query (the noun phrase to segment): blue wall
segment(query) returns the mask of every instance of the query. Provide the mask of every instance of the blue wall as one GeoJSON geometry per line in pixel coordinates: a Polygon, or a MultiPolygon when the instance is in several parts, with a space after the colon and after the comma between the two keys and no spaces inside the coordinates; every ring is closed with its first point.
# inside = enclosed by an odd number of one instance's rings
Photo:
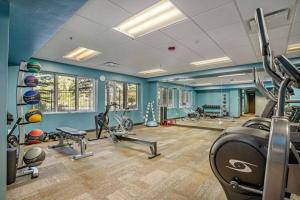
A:
{"type": "Polygon", "coordinates": [[[241,113],[240,106],[241,101],[240,96],[240,89],[231,89],[229,92],[229,115],[232,117],[239,117],[241,113]]]}
{"type": "MultiPolygon", "coordinates": [[[[180,94],[180,89],[189,90],[192,92],[192,106],[195,105],[196,93],[193,89],[192,87],[185,86],[171,83],[165,82],[158,82],[157,87],[157,88],[162,87],[175,89],[174,98],[174,104],[175,102],[174,108],[168,108],[167,115],[168,115],[167,118],[170,119],[174,118],[185,117],[186,115],[186,113],[184,111],[185,108],[180,108],[179,102],[180,98],[179,96],[180,94]]],[[[156,97],[155,97],[157,100],[157,90],[156,93],[156,97]]]]}
{"type": "Polygon", "coordinates": [[[222,106],[223,104],[223,95],[226,94],[226,108],[228,112],[230,112],[229,101],[229,89],[221,90],[222,89],[218,89],[216,90],[203,90],[197,91],[196,105],[201,107],[206,104],[211,105],[218,105],[222,106]]]}
{"type": "Polygon", "coordinates": [[[223,95],[226,94],[226,109],[229,113],[229,116],[234,117],[239,117],[241,112],[240,107],[240,89],[228,89],[220,90],[222,89],[218,89],[214,90],[203,90],[197,91],[196,100],[198,106],[202,106],[206,104],[213,105],[218,105],[222,106],[223,104],[223,95]]]}
{"type": "Polygon", "coordinates": [[[0,189],[0,199],[6,199],[6,154],[7,142],[6,144],[7,127],[6,123],[7,119],[6,112],[7,114],[7,96],[6,98],[7,90],[8,70],[8,66],[9,36],[9,1],[0,1],[0,45],[0,90],[2,94],[0,97],[0,128],[1,126],[0,133],[0,189]]]}
{"type": "MultiPolygon", "coordinates": [[[[34,124],[27,126],[28,130],[32,129],[37,128],[41,129],[45,131],[53,131],[56,127],[63,126],[69,126],[80,129],[87,130],[91,129],[95,129],[94,119],[95,113],[103,112],[105,108],[105,97],[104,92],[105,86],[105,82],[99,80],[100,75],[104,75],[106,78],[106,80],[115,80],[133,82],[139,84],[138,110],[131,111],[129,116],[133,119],[134,123],[139,123],[143,122],[143,117],[145,110],[146,104],[145,99],[148,99],[149,83],[145,79],[132,76],[124,75],[97,70],[91,69],[70,65],[58,63],[43,60],[39,60],[42,66],[42,70],[62,73],[82,76],[91,77],[96,79],[98,83],[97,98],[97,104],[96,112],[90,112],[86,113],[82,112],[64,113],[57,113],[45,114],[42,123],[34,124]]],[[[16,85],[16,81],[18,70],[18,66],[10,66],[9,69],[9,84],[8,82],[10,92],[8,96],[8,110],[16,116],[16,95],[15,91],[16,85]]],[[[111,120],[113,126],[115,124],[113,120],[111,120]]]]}

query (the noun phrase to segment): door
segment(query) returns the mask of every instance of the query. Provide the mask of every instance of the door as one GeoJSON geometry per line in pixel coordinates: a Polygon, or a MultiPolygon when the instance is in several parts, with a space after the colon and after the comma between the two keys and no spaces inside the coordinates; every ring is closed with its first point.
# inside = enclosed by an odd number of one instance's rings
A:
{"type": "Polygon", "coordinates": [[[254,114],[255,114],[255,93],[253,92],[249,92],[247,96],[248,96],[248,109],[249,113],[254,114]]]}

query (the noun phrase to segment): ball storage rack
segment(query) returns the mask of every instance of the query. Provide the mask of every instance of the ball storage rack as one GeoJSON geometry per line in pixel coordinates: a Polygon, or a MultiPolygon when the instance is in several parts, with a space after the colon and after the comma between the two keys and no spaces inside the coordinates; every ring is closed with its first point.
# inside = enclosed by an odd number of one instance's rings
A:
{"type": "Polygon", "coordinates": [[[19,134],[18,138],[19,140],[18,151],[18,156],[17,169],[18,169],[17,173],[17,177],[23,176],[31,174],[32,178],[38,177],[39,173],[37,167],[29,167],[25,165],[24,166],[23,158],[24,154],[25,136],[25,125],[31,124],[31,123],[24,121],[24,106],[29,106],[23,100],[23,95],[27,88],[34,88],[30,86],[26,86],[24,83],[24,77],[26,73],[34,73],[27,70],[26,69],[27,65],[27,61],[21,61],[19,67],[17,83],[16,92],[16,99],[17,105],[16,103],[17,111],[17,118],[21,117],[22,119],[20,123],[18,123],[18,128],[19,134]]]}

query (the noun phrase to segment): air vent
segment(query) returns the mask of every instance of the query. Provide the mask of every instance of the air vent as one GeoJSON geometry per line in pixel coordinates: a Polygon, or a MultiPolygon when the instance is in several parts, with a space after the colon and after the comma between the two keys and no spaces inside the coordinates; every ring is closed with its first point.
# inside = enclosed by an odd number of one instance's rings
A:
{"type": "Polygon", "coordinates": [[[103,63],[104,66],[109,67],[116,67],[120,66],[120,64],[113,62],[107,62],[103,63]]]}
{"type": "MultiPolygon", "coordinates": [[[[273,12],[267,13],[263,16],[265,16],[266,24],[268,28],[268,29],[272,29],[289,24],[291,8],[286,8],[285,9],[281,9],[273,12]]],[[[248,21],[250,32],[255,33],[257,32],[257,26],[254,18],[253,18],[248,21]]]]}

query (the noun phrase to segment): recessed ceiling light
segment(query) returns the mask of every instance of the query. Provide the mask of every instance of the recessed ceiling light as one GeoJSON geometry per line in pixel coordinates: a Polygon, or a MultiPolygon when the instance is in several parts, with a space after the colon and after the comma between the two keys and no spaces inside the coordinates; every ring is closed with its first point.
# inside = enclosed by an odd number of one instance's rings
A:
{"type": "Polygon", "coordinates": [[[298,43],[294,44],[288,45],[287,53],[291,53],[295,52],[300,51],[300,43],[298,43]]]}
{"type": "Polygon", "coordinates": [[[217,76],[220,77],[227,77],[238,76],[242,76],[247,74],[243,73],[240,73],[238,74],[232,74],[217,76]]]}
{"type": "Polygon", "coordinates": [[[238,80],[234,81],[230,81],[230,83],[251,83],[254,81],[252,80],[238,80]]]}
{"type": "Polygon", "coordinates": [[[173,24],[186,19],[186,16],[178,9],[176,7],[170,0],[161,0],[161,1],[135,15],[131,17],[117,26],[112,29],[114,29],[131,37],[136,38],[144,35],[158,30],[173,24]]]}
{"type": "Polygon", "coordinates": [[[178,81],[191,81],[196,79],[193,78],[183,78],[181,79],[176,80],[178,81]]]}
{"type": "Polygon", "coordinates": [[[159,73],[168,72],[166,70],[159,68],[155,68],[157,69],[153,69],[139,72],[139,73],[144,74],[150,74],[159,73]]]}
{"type": "Polygon", "coordinates": [[[84,61],[89,59],[102,53],[91,49],[90,49],[82,47],[78,47],[67,54],[63,56],[63,58],[79,61],[84,61]]]}
{"type": "Polygon", "coordinates": [[[227,57],[223,57],[211,59],[199,61],[194,62],[190,63],[190,64],[198,66],[203,66],[217,64],[221,63],[225,63],[232,62],[232,61],[229,57],[225,56],[227,57]]]}
{"type": "Polygon", "coordinates": [[[193,86],[203,86],[212,85],[212,83],[201,83],[197,84],[193,84],[193,86]]]}

